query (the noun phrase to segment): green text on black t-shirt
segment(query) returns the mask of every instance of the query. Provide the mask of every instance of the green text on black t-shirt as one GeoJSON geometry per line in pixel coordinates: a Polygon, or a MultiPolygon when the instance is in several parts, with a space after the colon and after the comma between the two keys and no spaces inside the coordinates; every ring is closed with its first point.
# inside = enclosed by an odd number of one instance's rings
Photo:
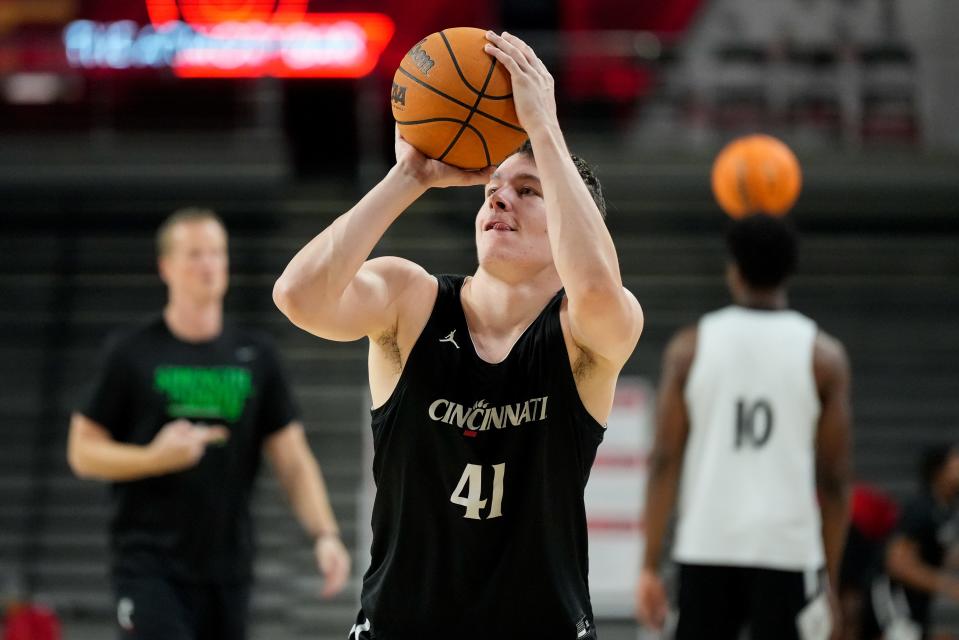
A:
{"type": "Polygon", "coordinates": [[[226,366],[217,367],[162,366],[155,369],[154,376],[154,387],[167,396],[167,412],[172,417],[198,417],[215,418],[233,422],[241,416],[252,387],[252,373],[246,368],[226,366]]]}

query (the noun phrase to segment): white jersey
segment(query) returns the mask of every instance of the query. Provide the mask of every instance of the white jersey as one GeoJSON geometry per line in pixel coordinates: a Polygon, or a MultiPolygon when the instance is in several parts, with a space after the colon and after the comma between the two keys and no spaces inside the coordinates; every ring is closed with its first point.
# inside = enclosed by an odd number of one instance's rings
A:
{"type": "Polygon", "coordinates": [[[680,488],[679,519],[674,558],[681,563],[759,567],[795,571],[818,569],[824,564],[820,517],[815,488],[815,442],[820,406],[813,370],[813,351],[817,328],[813,321],[794,311],[762,311],[733,306],[705,315],[699,322],[696,351],[684,391],[690,421],[680,488]]]}

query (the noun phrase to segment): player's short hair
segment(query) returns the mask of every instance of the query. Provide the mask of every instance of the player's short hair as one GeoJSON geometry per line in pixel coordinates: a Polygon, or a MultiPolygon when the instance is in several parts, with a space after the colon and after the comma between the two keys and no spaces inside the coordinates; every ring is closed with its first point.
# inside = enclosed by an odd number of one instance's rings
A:
{"type": "Polygon", "coordinates": [[[763,214],[756,214],[732,222],[727,230],[726,239],[729,251],[745,282],[752,287],[759,289],[773,289],[783,284],[796,270],[798,263],[798,236],[792,224],[786,219],[763,214]]]}
{"type": "MultiPolygon", "coordinates": [[[[607,212],[605,199],[600,181],[595,174],[593,167],[585,160],[575,154],[570,153],[570,156],[580,176],[587,187],[597,207],[605,219],[607,212]]],[[[526,142],[511,155],[525,155],[535,160],[531,143],[528,139],[526,142]]]]}
{"type": "Polygon", "coordinates": [[[937,444],[928,446],[924,448],[920,457],[919,471],[921,486],[925,489],[930,489],[948,462],[950,457],[956,450],[955,446],[951,444],[937,444]]]}
{"type": "Polygon", "coordinates": [[[216,222],[226,233],[226,228],[222,219],[211,209],[199,207],[187,207],[176,210],[163,221],[156,232],[156,245],[157,255],[161,257],[167,255],[172,249],[172,231],[178,224],[210,220],[216,222]]]}

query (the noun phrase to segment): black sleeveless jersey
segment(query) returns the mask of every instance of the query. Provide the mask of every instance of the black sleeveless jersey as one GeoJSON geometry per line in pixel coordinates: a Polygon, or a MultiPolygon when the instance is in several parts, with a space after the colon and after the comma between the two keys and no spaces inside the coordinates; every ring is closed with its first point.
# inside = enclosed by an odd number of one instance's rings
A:
{"type": "Polygon", "coordinates": [[[374,451],[373,471],[377,489],[372,518],[372,562],[363,580],[362,605],[377,640],[401,640],[522,638],[560,640],[595,637],[588,587],[588,560],[584,489],[605,428],[589,415],[578,395],[563,338],[559,315],[563,294],[560,290],[519,339],[503,362],[493,365],[480,359],[472,344],[460,299],[462,276],[438,276],[438,294],[431,316],[411,352],[396,388],[386,404],[372,411],[374,451]]]}

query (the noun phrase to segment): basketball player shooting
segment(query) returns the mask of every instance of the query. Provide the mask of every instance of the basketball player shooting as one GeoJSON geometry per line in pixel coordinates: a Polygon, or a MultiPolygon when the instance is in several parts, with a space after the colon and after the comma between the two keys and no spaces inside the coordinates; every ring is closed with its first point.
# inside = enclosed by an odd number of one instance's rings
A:
{"type": "Polygon", "coordinates": [[[397,135],[395,165],[368,194],[309,243],[293,258],[274,287],[275,303],[294,324],[323,338],[347,342],[368,337],[377,494],[373,512],[372,564],[364,577],[360,613],[349,637],[399,639],[596,638],[587,583],[587,535],[583,491],[611,407],[617,376],[639,339],[644,320],[637,300],[623,288],[615,247],[604,223],[602,189],[585,163],[570,157],[557,119],[552,77],[530,47],[513,35],[488,33],[485,50],[510,73],[517,115],[531,143],[491,170],[468,172],[427,158],[397,135]],[[399,257],[367,258],[389,225],[430,188],[485,184],[487,190],[474,224],[479,266],[471,277],[428,274],[422,267],[399,257]]]}

